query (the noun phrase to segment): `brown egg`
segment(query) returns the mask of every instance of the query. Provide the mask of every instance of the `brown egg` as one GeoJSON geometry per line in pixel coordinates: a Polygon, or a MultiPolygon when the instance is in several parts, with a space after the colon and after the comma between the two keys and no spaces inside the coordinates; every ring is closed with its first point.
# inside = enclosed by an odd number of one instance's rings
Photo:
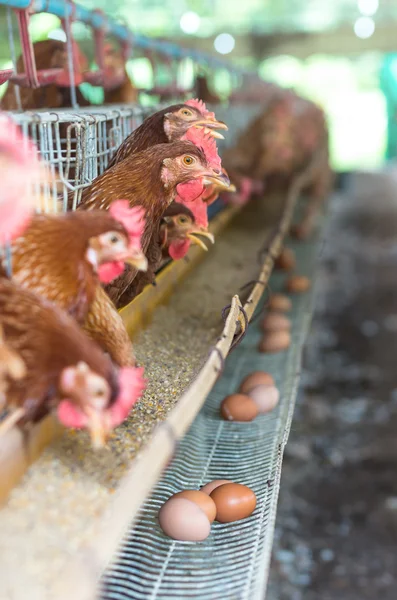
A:
{"type": "Polygon", "coordinates": [[[287,295],[281,294],[273,294],[270,298],[268,305],[269,310],[281,312],[289,312],[292,307],[292,303],[290,299],[287,295]]]}
{"type": "Polygon", "coordinates": [[[303,240],[307,238],[309,234],[309,232],[308,228],[301,224],[296,224],[291,226],[290,231],[290,236],[298,240],[303,240]]]}
{"type": "Polygon", "coordinates": [[[309,290],[311,286],[311,282],[309,278],[305,276],[298,275],[294,275],[289,278],[286,283],[286,290],[291,293],[303,293],[309,290]]]}
{"type": "Polygon", "coordinates": [[[241,520],[251,515],[255,509],[256,505],[256,497],[253,491],[249,488],[243,485],[236,483],[228,483],[220,486],[213,490],[210,496],[214,501],[216,505],[216,519],[218,522],[225,523],[241,520]]]}
{"type": "Polygon", "coordinates": [[[241,394],[234,394],[226,397],[221,404],[221,415],[224,420],[245,422],[252,421],[258,415],[258,411],[257,407],[253,401],[249,396],[241,394]]]}
{"type": "Polygon", "coordinates": [[[262,324],[264,330],[270,331],[289,330],[291,327],[291,323],[289,319],[283,315],[276,312],[269,312],[264,318],[262,324]]]}
{"type": "Polygon", "coordinates": [[[290,345],[291,341],[291,337],[289,332],[285,330],[281,330],[276,332],[270,332],[265,334],[260,343],[258,348],[259,352],[266,353],[275,353],[283,351],[287,349],[290,345]]]}
{"type": "Polygon", "coordinates": [[[229,480],[215,480],[213,481],[208,483],[203,486],[200,490],[202,492],[206,494],[210,495],[212,491],[221,485],[228,483],[233,483],[229,480]]]}
{"type": "Polygon", "coordinates": [[[294,252],[288,248],[284,248],[276,259],[274,264],[276,269],[284,270],[286,271],[290,271],[294,269],[296,265],[296,261],[294,252]]]}
{"type": "Polygon", "coordinates": [[[201,541],[207,538],[211,529],[210,521],[204,511],[194,502],[183,497],[175,498],[171,497],[160,509],[158,517],[161,528],[166,535],[176,540],[187,541],[201,541]]]}
{"type": "Polygon", "coordinates": [[[267,413],[274,409],[277,405],[279,401],[280,396],[279,391],[275,386],[264,385],[260,385],[250,390],[249,395],[254,401],[257,406],[259,413],[267,413]]]}
{"type": "Polygon", "coordinates": [[[242,394],[248,394],[250,390],[258,385],[274,385],[274,379],[270,374],[266,372],[256,371],[244,378],[240,385],[239,392],[242,394]]]}
{"type": "Polygon", "coordinates": [[[180,498],[185,498],[193,502],[198,505],[205,514],[211,523],[214,521],[216,513],[216,507],[213,501],[208,494],[202,491],[194,490],[184,490],[173,495],[171,499],[180,498]]]}

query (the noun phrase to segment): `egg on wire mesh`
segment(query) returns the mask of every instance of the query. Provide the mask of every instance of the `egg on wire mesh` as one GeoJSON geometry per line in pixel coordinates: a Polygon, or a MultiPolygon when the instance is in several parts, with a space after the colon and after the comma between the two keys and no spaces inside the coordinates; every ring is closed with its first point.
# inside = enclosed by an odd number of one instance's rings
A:
{"type": "Polygon", "coordinates": [[[173,499],[178,498],[185,498],[197,504],[206,515],[211,524],[214,521],[216,513],[216,507],[213,501],[206,492],[205,493],[202,488],[201,490],[185,490],[177,493],[172,496],[173,499]]]}
{"type": "Polygon", "coordinates": [[[304,293],[309,290],[311,286],[311,282],[309,278],[305,276],[301,275],[294,275],[289,278],[286,282],[286,290],[290,293],[304,293]]]}
{"type": "Polygon", "coordinates": [[[291,336],[289,331],[283,330],[278,331],[266,333],[260,342],[258,348],[259,352],[264,353],[277,353],[288,349],[291,343],[291,336]]]}
{"type": "Polygon", "coordinates": [[[272,411],[277,405],[279,401],[280,395],[279,391],[276,386],[272,385],[258,385],[249,391],[249,395],[256,405],[259,413],[264,414],[272,411]]]}
{"type": "Polygon", "coordinates": [[[262,322],[262,326],[265,331],[272,331],[270,332],[284,330],[290,331],[291,327],[291,322],[285,315],[275,312],[268,312],[265,316],[262,322]]]}
{"type": "MultiPolygon", "coordinates": [[[[166,535],[176,540],[183,541],[202,541],[206,539],[210,533],[211,527],[211,523],[205,511],[200,505],[193,501],[188,497],[181,495],[174,496],[167,500],[160,510],[158,516],[159,523],[161,528],[166,535]]],[[[210,505],[206,499],[206,507],[210,505]]]]}
{"type": "Polygon", "coordinates": [[[226,397],[222,402],[220,410],[222,418],[227,421],[248,422],[254,420],[258,414],[258,409],[254,401],[249,396],[242,394],[233,394],[226,397]]]}
{"type": "Polygon", "coordinates": [[[292,308],[292,304],[291,300],[287,296],[283,294],[276,293],[271,295],[269,302],[267,306],[270,311],[281,312],[289,312],[292,308]]]}
{"type": "Polygon", "coordinates": [[[216,521],[223,523],[228,523],[240,520],[249,517],[255,510],[257,501],[255,494],[251,489],[244,485],[237,483],[226,483],[215,488],[210,495],[216,506],[216,521]]]}
{"type": "Polygon", "coordinates": [[[239,389],[239,393],[244,394],[248,394],[250,390],[259,385],[274,385],[275,383],[273,377],[269,373],[261,371],[256,371],[246,376],[241,383],[239,389]]]}
{"type": "Polygon", "coordinates": [[[294,252],[288,248],[284,248],[276,259],[274,265],[276,269],[287,271],[291,271],[295,268],[296,264],[296,260],[294,252]]]}

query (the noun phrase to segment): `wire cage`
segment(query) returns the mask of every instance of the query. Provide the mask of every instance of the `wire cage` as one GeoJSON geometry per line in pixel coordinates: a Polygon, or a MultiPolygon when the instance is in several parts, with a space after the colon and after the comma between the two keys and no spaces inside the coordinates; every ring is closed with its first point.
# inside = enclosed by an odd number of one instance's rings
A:
{"type": "Polygon", "coordinates": [[[105,170],[114,152],[124,138],[137,128],[154,108],[134,107],[107,107],[100,110],[87,108],[69,112],[65,111],[13,113],[12,118],[25,136],[33,140],[37,148],[39,156],[49,166],[49,179],[45,182],[42,192],[43,201],[42,210],[49,212],[59,212],[67,209],[69,192],[73,194],[73,208],[75,209],[79,202],[81,190],[105,170]]]}

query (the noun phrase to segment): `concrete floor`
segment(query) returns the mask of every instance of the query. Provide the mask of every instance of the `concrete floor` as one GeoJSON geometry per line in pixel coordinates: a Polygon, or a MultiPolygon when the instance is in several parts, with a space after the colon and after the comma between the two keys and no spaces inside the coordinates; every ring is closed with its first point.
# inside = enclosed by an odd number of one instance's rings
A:
{"type": "Polygon", "coordinates": [[[397,172],[391,171],[381,174],[358,174],[351,177],[347,191],[332,201],[321,261],[315,315],[306,353],[302,388],[284,464],[270,581],[266,599],[272,600],[394,600],[397,596],[397,225],[397,172]]]}

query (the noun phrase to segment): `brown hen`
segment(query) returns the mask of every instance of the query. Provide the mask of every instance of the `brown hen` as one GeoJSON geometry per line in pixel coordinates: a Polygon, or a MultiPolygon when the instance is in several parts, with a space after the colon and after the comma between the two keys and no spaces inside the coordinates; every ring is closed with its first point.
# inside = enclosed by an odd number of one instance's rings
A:
{"type": "MultiPolygon", "coordinates": [[[[70,88],[52,83],[35,89],[19,86],[22,109],[58,108],[71,106],[70,88]]],[[[56,40],[49,39],[33,43],[33,47],[37,70],[56,69],[64,69],[68,75],[68,56],[66,43],[56,40]]],[[[16,110],[19,108],[16,100],[16,84],[9,82],[7,89],[1,101],[0,107],[4,110],[16,110]]],[[[82,95],[78,87],[76,87],[76,98],[79,105],[84,106],[89,104],[82,95]]],[[[24,73],[24,63],[21,55],[17,61],[17,73],[24,73]]],[[[79,50],[78,51],[78,56],[81,67],[84,68],[86,59],[79,50]]]]}
{"type": "Polygon", "coordinates": [[[123,420],[143,390],[142,369],[132,368],[117,370],[96,344],[87,337],[74,320],[55,305],[9,280],[0,278],[0,324],[10,349],[22,359],[27,371],[18,379],[8,378],[7,405],[10,413],[0,426],[0,432],[4,432],[16,423],[21,424],[38,421],[52,409],[58,406],[58,416],[65,425],[75,427],[87,427],[91,432],[94,445],[102,445],[108,432],[123,420]]]}
{"type": "Polygon", "coordinates": [[[137,271],[128,267],[122,276],[115,280],[106,290],[118,307],[124,306],[139,293],[147,283],[153,281],[154,273],[161,263],[161,250],[159,242],[159,228],[162,215],[175,196],[179,185],[191,181],[200,179],[210,182],[219,180],[221,174],[214,171],[208,164],[204,153],[190,142],[175,142],[153,146],[142,152],[128,157],[95,179],[91,185],[83,190],[81,203],[77,209],[88,210],[95,208],[107,209],[111,201],[116,198],[124,198],[133,206],[140,204],[144,207],[146,215],[146,224],[142,239],[142,247],[148,260],[148,271],[144,278],[136,277],[137,271]]]}
{"type": "Polygon", "coordinates": [[[131,251],[129,247],[129,234],[124,225],[113,217],[109,212],[91,211],[90,213],[72,212],[57,216],[49,215],[35,215],[25,233],[12,244],[12,258],[13,278],[24,287],[33,291],[50,300],[66,311],[83,325],[87,318],[87,326],[93,338],[97,339],[118,365],[123,366],[134,365],[134,359],[130,340],[120,316],[108,300],[101,287],[98,277],[102,263],[114,265],[115,269],[114,276],[120,275],[124,267],[124,261],[130,261],[137,267],[144,256],[131,251]],[[91,314],[95,310],[95,318],[91,314]]]}

